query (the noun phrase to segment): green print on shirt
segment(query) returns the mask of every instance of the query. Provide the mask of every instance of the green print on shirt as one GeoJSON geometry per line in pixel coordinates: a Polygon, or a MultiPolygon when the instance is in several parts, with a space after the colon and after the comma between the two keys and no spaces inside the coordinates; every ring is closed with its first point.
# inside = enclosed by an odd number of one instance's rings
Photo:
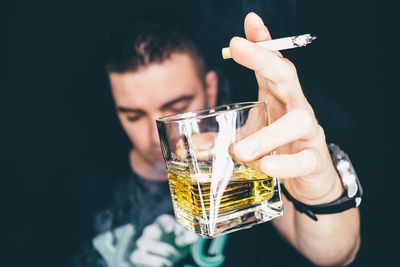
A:
{"type": "MultiPolygon", "coordinates": [[[[207,253],[205,253],[205,249],[207,241],[207,239],[200,238],[196,243],[192,245],[192,256],[194,260],[198,266],[205,267],[214,267],[221,266],[225,259],[223,252],[228,236],[229,235],[223,235],[212,240],[209,248],[207,253]]],[[[183,267],[193,267],[190,265],[186,265],[183,267]]]]}
{"type": "MultiPolygon", "coordinates": [[[[135,232],[135,228],[132,224],[128,224],[114,229],[113,233],[108,231],[99,235],[93,239],[93,247],[99,252],[106,262],[108,267],[124,267],[147,266],[148,263],[152,266],[162,266],[161,262],[155,262],[150,256],[146,261],[144,258],[138,260],[141,262],[136,264],[128,260],[127,262],[126,258],[128,251],[129,243],[135,232]]],[[[175,232],[175,238],[170,239],[172,243],[169,244],[175,247],[180,255],[179,257],[175,257],[175,263],[186,256],[191,252],[191,254],[196,265],[195,266],[186,264],[184,267],[193,267],[197,266],[202,267],[217,267],[222,265],[225,259],[223,252],[228,236],[226,235],[212,239],[207,252],[206,249],[209,240],[205,239],[199,237],[195,242],[186,246],[177,246],[175,241],[173,240],[182,236],[183,227],[175,222],[179,230],[175,232]]],[[[163,242],[167,241],[163,237],[163,242]]]]}
{"type": "Polygon", "coordinates": [[[111,231],[108,231],[104,233],[99,235],[93,239],[93,245],[97,251],[101,254],[104,259],[109,267],[130,267],[130,265],[124,260],[125,254],[129,244],[129,242],[135,231],[133,225],[128,224],[115,229],[115,235],[118,241],[114,246],[113,237],[111,231]]]}

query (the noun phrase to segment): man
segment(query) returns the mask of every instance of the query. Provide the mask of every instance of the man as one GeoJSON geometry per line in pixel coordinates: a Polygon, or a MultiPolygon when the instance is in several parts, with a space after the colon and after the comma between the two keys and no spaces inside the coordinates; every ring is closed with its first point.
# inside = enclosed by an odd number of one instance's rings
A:
{"type": "MultiPolygon", "coordinates": [[[[232,242],[226,235],[212,240],[210,244],[185,229],[174,221],[155,119],[169,114],[212,107],[216,106],[218,101],[218,75],[213,71],[207,70],[204,60],[191,41],[176,31],[155,27],[142,27],[119,47],[115,49],[107,65],[109,78],[118,116],[122,126],[133,145],[129,155],[130,164],[133,174],[130,181],[119,189],[113,208],[97,216],[97,228],[100,233],[92,240],[96,252],[90,262],[102,266],[220,266],[229,261],[230,255],[223,250],[233,242],[235,234],[231,234],[232,242]]],[[[354,259],[360,245],[359,213],[357,208],[331,214],[318,215],[318,222],[295,209],[292,201],[297,201],[310,205],[328,203],[341,197],[345,190],[329,153],[323,131],[316,119],[312,108],[303,94],[294,65],[278,52],[271,52],[257,46],[254,42],[271,39],[268,29],[256,14],[251,13],[246,16],[244,24],[247,39],[235,37],[230,42],[231,55],[236,62],[255,71],[259,88],[258,101],[268,101],[273,123],[236,144],[233,150],[236,157],[245,162],[261,159],[260,170],[271,176],[280,177],[292,202],[284,196],[285,215],[271,222],[281,235],[306,258],[317,265],[347,265],[354,259]],[[279,153],[273,155],[268,154],[274,150],[279,153]]],[[[241,254],[243,258],[267,257],[272,258],[264,248],[270,237],[260,233],[264,243],[249,243],[259,255],[241,254]]],[[[241,246],[248,245],[244,240],[241,246]]]]}

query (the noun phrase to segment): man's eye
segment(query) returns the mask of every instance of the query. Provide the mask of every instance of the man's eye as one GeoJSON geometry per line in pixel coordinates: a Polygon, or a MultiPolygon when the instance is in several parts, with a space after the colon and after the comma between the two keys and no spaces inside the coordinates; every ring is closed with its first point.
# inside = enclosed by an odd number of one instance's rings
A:
{"type": "Polygon", "coordinates": [[[139,120],[141,117],[142,116],[127,116],[127,120],[130,122],[134,122],[139,120]]]}
{"type": "Polygon", "coordinates": [[[173,107],[171,107],[168,109],[172,112],[177,113],[188,111],[187,110],[189,106],[189,104],[185,104],[183,105],[177,105],[173,107]]]}

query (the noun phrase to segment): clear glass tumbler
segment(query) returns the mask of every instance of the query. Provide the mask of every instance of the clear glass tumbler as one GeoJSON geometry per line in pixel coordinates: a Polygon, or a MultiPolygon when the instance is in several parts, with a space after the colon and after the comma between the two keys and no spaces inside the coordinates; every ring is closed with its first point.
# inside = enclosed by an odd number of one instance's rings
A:
{"type": "Polygon", "coordinates": [[[224,105],[212,109],[190,112],[159,118],[157,124],[163,154],[166,164],[167,172],[176,220],[187,228],[205,238],[212,238],[222,234],[248,228],[256,224],[270,220],[283,214],[283,208],[280,191],[280,187],[276,177],[270,177],[259,170],[257,161],[249,163],[245,163],[235,159],[231,145],[246,137],[269,124],[268,106],[266,102],[248,102],[224,105]]]}

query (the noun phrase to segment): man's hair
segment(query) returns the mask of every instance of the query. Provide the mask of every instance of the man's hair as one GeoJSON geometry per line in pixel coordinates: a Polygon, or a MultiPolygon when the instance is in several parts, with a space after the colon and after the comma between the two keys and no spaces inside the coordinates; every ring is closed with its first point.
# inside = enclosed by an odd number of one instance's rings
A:
{"type": "Polygon", "coordinates": [[[166,21],[141,20],[134,22],[128,23],[124,29],[116,35],[111,44],[108,58],[106,62],[106,67],[108,72],[124,73],[125,72],[133,72],[142,67],[155,63],[161,63],[170,58],[173,53],[184,53],[190,56],[198,71],[200,77],[203,81],[206,71],[206,65],[205,60],[198,47],[196,47],[192,38],[188,33],[184,31],[183,27],[179,27],[174,23],[166,21]]]}

